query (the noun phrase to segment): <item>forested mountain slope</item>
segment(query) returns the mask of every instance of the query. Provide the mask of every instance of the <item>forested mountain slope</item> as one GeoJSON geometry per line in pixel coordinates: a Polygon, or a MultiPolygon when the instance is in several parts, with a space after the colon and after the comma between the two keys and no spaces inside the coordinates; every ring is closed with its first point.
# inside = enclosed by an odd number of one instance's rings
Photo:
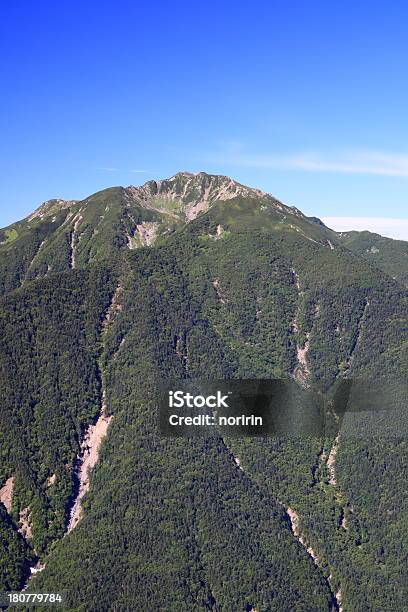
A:
{"type": "MultiPolygon", "coordinates": [[[[181,173],[166,181],[150,182],[140,188],[112,188],[80,202],[49,201],[28,219],[3,231],[0,270],[3,294],[0,304],[1,348],[0,487],[13,478],[12,502],[9,512],[0,503],[2,538],[0,585],[3,590],[23,587],[31,564],[46,564],[29,582],[30,591],[67,590],[66,609],[117,610],[323,610],[405,610],[407,596],[407,443],[405,430],[386,435],[383,429],[347,437],[329,408],[326,437],[297,439],[267,438],[163,438],[158,431],[156,387],[167,378],[293,378],[330,398],[340,396],[344,380],[358,377],[392,386],[407,376],[407,295],[403,285],[349,247],[345,239],[268,195],[221,177],[181,173]],[[65,537],[78,487],[78,471],[89,426],[111,417],[78,524],[65,537]]],[[[406,400],[403,386],[393,400],[399,410],[406,400]]]]}
{"type": "Polygon", "coordinates": [[[400,240],[390,239],[368,231],[361,232],[345,232],[338,235],[345,246],[357,254],[363,257],[386,272],[406,286],[408,285],[408,247],[407,242],[400,240]]]}

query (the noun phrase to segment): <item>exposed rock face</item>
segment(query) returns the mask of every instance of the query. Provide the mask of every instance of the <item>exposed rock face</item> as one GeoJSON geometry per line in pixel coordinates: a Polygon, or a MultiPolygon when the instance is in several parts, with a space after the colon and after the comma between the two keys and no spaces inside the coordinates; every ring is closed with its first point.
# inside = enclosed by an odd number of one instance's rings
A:
{"type": "Polygon", "coordinates": [[[225,304],[226,302],[225,298],[222,291],[220,284],[220,281],[217,277],[213,282],[213,286],[216,292],[218,299],[221,304],[225,304]]]}
{"type": "Polygon", "coordinates": [[[33,535],[32,533],[31,514],[30,508],[27,507],[20,510],[19,517],[19,531],[25,539],[31,539],[33,535]]]}
{"type": "MultiPolygon", "coordinates": [[[[303,219],[308,219],[303,213],[294,207],[286,206],[269,194],[255,188],[248,187],[226,176],[220,175],[211,175],[204,172],[193,173],[187,172],[179,172],[170,178],[161,180],[151,180],[140,186],[117,187],[111,190],[120,191],[129,207],[136,204],[144,208],[165,213],[171,217],[185,221],[191,221],[218,201],[228,201],[238,197],[249,199],[258,199],[280,212],[303,219]]],[[[80,204],[80,200],[50,199],[39,206],[27,219],[30,222],[52,217],[53,223],[60,212],[80,204]]],[[[80,205],[91,206],[97,194],[82,201],[80,205]]],[[[111,210],[108,204],[104,212],[111,210]]],[[[104,194],[109,189],[98,193],[104,194]]]]}
{"type": "Polygon", "coordinates": [[[70,240],[71,256],[70,266],[73,270],[76,266],[76,246],[78,227],[81,222],[83,218],[79,212],[73,219],[73,228],[70,240]]]}
{"type": "Polygon", "coordinates": [[[307,377],[310,375],[310,370],[307,361],[307,356],[309,348],[309,332],[306,335],[306,340],[302,348],[299,344],[296,349],[297,361],[298,364],[295,371],[295,379],[302,383],[306,384],[307,377]]]}
{"type": "MultiPolygon", "coordinates": [[[[221,202],[239,208],[246,201],[264,211],[277,215],[286,228],[296,232],[317,244],[321,244],[304,230],[304,223],[312,228],[312,235],[315,230],[299,210],[285,205],[270,195],[258,189],[248,187],[226,176],[199,173],[180,172],[170,178],[161,180],[151,180],[140,186],[114,187],[102,190],[82,200],[51,199],[40,205],[25,221],[28,225],[35,224],[36,230],[40,229],[44,236],[26,271],[29,280],[58,271],[67,263],[71,270],[103,258],[127,248],[131,250],[154,245],[158,237],[170,235],[221,202]],[[55,250],[64,251],[64,257],[55,265],[55,250]],[[67,241],[70,252],[67,259],[65,253],[67,241]]],[[[208,235],[215,240],[228,235],[229,230],[220,225],[208,235]]],[[[20,230],[13,228],[17,239],[20,230]]]]}
{"type": "MultiPolygon", "coordinates": [[[[292,533],[297,539],[301,545],[305,548],[307,553],[313,561],[316,566],[320,567],[319,557],[318,556],[311,546],[308,546],[300,532],[299,517],[296,511],[292,508],[288,507],[286,511],[290,521],[292,533]]],[[[335,603],[335,608],[338,612],[342,612],[343,609],[341,604],[342,602],[341,587],[336,591],[333,590],[331,586],[332,578],[332,574],[325,580],[330,589],[332,593],[335,603]]]]}
{"type": "MultiPolygon", "coordinates": [[[[90,486],[90,475],[92,470],[98,462],[100,446],[107,434],[109,425],[112,419],[112,415],[108,415],[108,402],[106,386],[106,382],[103,370],[100,370],[102,386],[101,409],[96,422],[88,427],[81,443],[81,449],[77,459],[76,475],[79,483],[79,487],[71,509],[66,534],[76,527],[82,516],[82,499],[88,491],[90,486]]],[[[104,335],[108,327],[122,308],[121,299],[123,288],[119,283],[114,292],[110,304],[106,312],[102,325],[102,335],[104,335]]]]}
{"type": "Polygon", "coordinates": [[[33,221],[37,219],[43,219],[44,217],[52,215],[57,213],[76,204],[79,201],[75,200],[51,199],[41,204],[28,218],[28,221],[33,221]]]}
{"type": "Polygon", "coordinates": [[[215,203],[219,201],[227,201],[239,197],[264,199],[281,210],[286,209],[293,214],[293,210],[286,207],[271,196],[257,189],[251,189],[225,176],[209,175],[203,172],[192,174],[194,173],[181,172],[168,179],[157,181],[149,181],[140,187],[131,186],[125,189],[130,203],[135,202],[143,207],[161,211],[165,211],[175,217],[184,216],[187,221],[191,221],[201,213],[206,211],[215,203]]]}
{"type": "Polygon", "coordinates": [[[0,501],[5,507],[8,513],[10,513],[12,501],[12,497],[14,482],[14,477],[9,477],[6,481],[4,485],[0,489],[0,501]]]}
{"type": "Polygon", "coordinates": [[[329,475],[329,483],[333,486],[337,485],[336,479],[335,468],[335,464],[336,456],[339,446],[339,435],[337,435],[330,450],[326,464],[328,469],[329,475]]]}
{"type": "Polygon", "coordinates": [[[111,302],[107,311],[102,325],[104,330],[106,329],[108,325],[112,322],[115,317],[122,309],[121,297],[122,295],[123,289],[122,285],[118,285],[115,290],[114,294],[113,294],[111,302]]]}
{"type": "Polygon", "coordinates": [[[70,517],[67,529],[67,534],[77,525],[82,515],[82,500],[89,489],[90,483],[90,473],[98,461],[100,444],[106,435],[108,427],[112,417],[101,414],[97,421],[94,425],[89,426],[81,445],[81,449],[80,464],[77,475],[79,480],[79,491],[71,510],[70,517]]]}
{"type": "Polygon", "coordinates": [[[296,352],[297,364],[294,371],[294,378],[304,385],[307,385],[307,380],[310,375],[310,370],[307,361],[307,357],[310,341],[310,332],[307,332],[304,344],[300,345],[297,339],[300,329],[301,305],[304,293],[301,286],[299,277],[296,271],[292,267],[291,271],[298,294],[299,304],[293,321],[292,322],[292,331],[295,335],[296,339],[296,352]]]}
{"type": "Polygon", "coordinates": [[[308,554],[312,559],[316,565],[319,565],[319,560],[317,555],[312,548],[306,544],[303,538],[300,533],[299,522],[299,518],[297,512],[288,506],[287,510],[287,514],[290,520],[291,526],[292,531],[294,535],[306,550],[308,554]]]}
{"type": "Polygon", "coordinates": [[[141,241],[142,241],[143,245],[147,246],[151,246],[154,242],[159,224],[155,222],[144,222],[136,225],[136,229],[141,241]]]}
{"type": "Polygon", "coordinates": [[[47,480],[47,487],[54,485],[57,479],[57,476],[54,472],[47,480]]]}

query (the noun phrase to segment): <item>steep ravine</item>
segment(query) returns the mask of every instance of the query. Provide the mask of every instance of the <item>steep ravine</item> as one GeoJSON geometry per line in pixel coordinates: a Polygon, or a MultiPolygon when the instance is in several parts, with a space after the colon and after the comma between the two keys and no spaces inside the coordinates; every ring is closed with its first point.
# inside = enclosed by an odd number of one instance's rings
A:
{"type": "MultiPolygon", "coordinates": [[[[286,511],[290,521],[292,533],[296,537],[300,544],[304,547],[316,566],[320,568],[318,556],[311,546],[308,546],[300,532],[299,521],[299,517],[295,510],[290,507],[288,507],[286,511]]],[[[325,580],[332,594],[334,607],[337,612],[343,612],[341,594],[341,588],[338,588],[337,591],[333,590],[331,582],[332,577],[330,574],[325,580]]]]}
{"type": "Polygon", "coordinates": [[[82,516],[82,501],[90,486],[90,475],[92,470],[98,462],[100,446],[107,433],[112,417],[107,415],[107,407],[104,399],[99,416],[95,424],[89,426],[81,444],[81,451],[78,457],[74,471],[74,476],[76,483],[76,494],[71,508],[66,533],[68,534],[76,527],[82,516]]]}
{"type": "MultiPolygon", "coordinates": [[[[299,520],[298,515],[294,509],[290,507],[286,507],[282,501],[276,500],[283,508],[290,524],[291,530],[294,536],[304,548],[318,570],[322,572],[319,562],[319,557],[310,545],[307,544],[300,531],[299,520]]],[[[324,574],[324,579],[331,594],[332,600],[332,609],[336,612],[343,612],[341,596],[341,588],[339,588],[335,591],[331,583],[331,575],[327,577],[324,574]]],[[[245,475],[259,486],[260,486],[256,479],[255,479],[243,469],[240,458],[236,455],[228,444],[223,440],[225,445],[238,469],[245,473],[245,475]]]]}
{"type": "MultiPolygon", "coordinates": [[[[102,441],[106,437],[109,425],[113,417],[109,415],[106,384],[105,373],[105,369],[100,359],[99,364],[99,369],[101,384],[101,403],[100,410],[95,423],[89,425],[82,439],[80,452],[77,457],[75,462],[73,475],[74,483],[74,495],[72,499],[67,527],[66,534],[70,533],[78,524],[82,516],[82,501],[89,489],[91,472],[97,463],[99,458],[99,452],[102,441]]],[[[121,285],[118,285],[112,297],[111,302],[103,320],[101,338],[103,347],[106,332],[109,326],[113,321],[116,315],[121,309],[120,298],[123,290],[121,285]]]]}
{"type": "Polygon", "coordinates": [[[298,295],[298,305],[296,309],[295,316],[291,327],[296,339],[296,365],[293,374],[294,378],[303,386],[308,386],[307,380],[310,375],[310,369],[307,360],[307,355],[309,350],[310,338],[310,332],[306,332],[303,345],[299,343],[300,325],[302,302],[304,292],[302,289],[299,277],[294,268],[291,269],[298,295]]]}
{"type": "Polygon", "coordinates": [[[362,333],[364,329],[364,324],[366,320],[368,310],[370,306],[370,302],[368,296],[365,300],[363,309],[357,325],[356,335],[344,368],[341,374],[343,378],[349,377],[351,371],[353,366],[355,356],[359,347],[362,333]]]}
{"type": "MultiPolygon", "coordinates": [[[[69,534],[79,523],[83,515],[83,509],[82,505],[83,499],[90,487],[90,480],[92,471],[98,462],[101,445],[108,432],[108,428],[113,418],[109,413],[105,371],[106,367],[102,357],[105,346],[105,339],[107,331],[118,313],[122,310],[121,298],[123,287],[119,284],[113,294],[111,301],[102,320],[100,341],[101,347],[101,356],[98,361],[99,374],[101,386],[100,409],[95,421],[88,426],[83,434],[79,452],[74,463],[72,478],[74,483],[74,493],[70,501],[67,525],[65,535],[69,534]]],[[[32,579],[46,567],[46,560],[37,558],[36,563],[30,569],[30,574],[22,590],[26,591],[31,585],[32,579]]],[[[48,485],[53,483],[55,475],[48,479],[48,485]]],[[[8,490],[11,484],[8,482],[8,490]]]]}
{"type": "MultiPolygon", "coordinates": [[[[30,508],[25,508],[20,510],[19,517],[20,519],[16,526],[17,531],[20,533],[27,542],[32,539],[32,530],[30,508]]],[[[4,485],[0,489],[0,501],[4,506],[8,514],[11,515],[13,493],[15,477],[11,476],[6,481],[4,485]]],[[[25,584],[22,590],[25,591],[27,588],[31,577],[36,573],[42,570],[45,566],[38,561],[32,567],[26,567],[27,573],[25,576],[25,584]]],[[[33,554],[36,554],[35,549],[33,554]]]]}
{"type": "Polygon", "coordinates": [[[71,251],[70,260],[70,267],[75,270],[76,264],[76,247],[78,227],[81,222],[83,218],[81,214],[82,209],[81,208],[73,220],[73,228],[70,237],[70,253],[71,251]]]}
{"type": "Polygon", "coordinates": [[[336,455],[338,450],[339,444],[339,435],[337,435],[333,443],[327,458],[326,464],[327,466],[329,477],[329,484],[335,487],[337,485],[335,471],[335,465],[336,455]]]}
{"type": "MultiPolygon", "coordinates": [[[[101,383],[101,392],[100,409],[95,422],[88,426],[83,436],[80,451],[75,461],[73,471],[74,493],[71,499],[68,522],[65,535],[69,534],[79,523],[83,515],[82,501],[89,489],[91,472],[98,462],[100,447],[107,434],[109,425],[113,417],[109,415],[105,375],[101,360],[99,360],[99,371],[101,383]]],[[[121,310],[120,298],[123,288],[119,285],[114,292],[111,302],[106,312],[102,323],[101,342],[103,348],[106,332],[117,312],[121,310]]],[[[46,568],[46,564],[39,561],[30,569],[31,574],[23,590],[24,591],[28,588],[33,577],[46,568]]]]}

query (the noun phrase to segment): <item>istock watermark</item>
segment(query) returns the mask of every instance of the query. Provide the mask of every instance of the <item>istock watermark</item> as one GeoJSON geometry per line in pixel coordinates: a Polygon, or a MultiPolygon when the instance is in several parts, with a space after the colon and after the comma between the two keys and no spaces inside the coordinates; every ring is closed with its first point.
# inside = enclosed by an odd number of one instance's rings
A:
{"type": "Polygon", "coordinates": [[[221,392],[217,390],[216,395],[210,395],[206,396],[200,395],[195,395],[191,393],[180,390],[174,391],[168,391],[169,407],[172,408],[190,407],[202,408],[205,406],[211,408],[222,408],[220,407],[228,408],[227,400],[231,392],[223,396],[221,392]]]}
{"type": "Polygon", "coordinates": [[[320,398],[303,389],[293,381],[277,380],[219,380],[215,381],[201,380],[166,381],[159,390],[160,420],[160,430],[163,435],[178,436],[210,435],[219,432],[227,435],[248,436],[290,435],[298,434],[321,435],[324,428],[324,416],[320,398]]]}
{"type": "Polygon", "coordinates": [[[355,379],[339,379],[328,389],[304,387],[291,378],[266,380],[167,380],[157,389],[160,433],[166,436],[200,436],[223,435],[244,437],[249,436],[317,437],[334,436],[341,431],[342,435],[357,436],[361,437],[375,435],[394,437],[408,436],[408,386],[405,381],[391,380],[387,381],[355,379]]]}

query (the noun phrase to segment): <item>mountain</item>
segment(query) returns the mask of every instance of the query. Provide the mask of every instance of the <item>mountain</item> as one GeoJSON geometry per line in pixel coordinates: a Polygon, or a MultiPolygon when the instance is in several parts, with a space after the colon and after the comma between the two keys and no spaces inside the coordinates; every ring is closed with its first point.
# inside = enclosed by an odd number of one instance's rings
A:
{"type": "Polygon", "coordinates": [[[0,439],[0,587],[4,590],[21,589],[34,568],[28,587],[32,592],[66,592],[66,609],[179,610],[403,610],[407,596],[407,446],[404,434],[406,391],[408,312],[403,249],[375,235],[365,236],[339,234],[268,195],[219,175],[180,173],[165,181],[150,181],[141,187],[113,187],[79,201],[49,200],[27,218],[1,231],[0,368],[1,418],[0,439]],[[157,386],[166,379],[293,379],[303,388],[313,389],[328,402],[325,437],[281,438],[234,438],[218,433],[212,437],[165,438],[158,431],[157,386]],[[349,402],[369,409],[375,398],[385,393],[384,414],[363,414],[363,428],[358,435],[348,435],[333,407],[347,394],[352,379],[366,380],[367,393],[349,402]],[[383,252],[382,258],[370,258],[371,245],[383,252]]]}
{"type": "Polygon", "coordinates": [[[379,267],[404,285],[408,287],[407,259],[408,261],[408,243],[404,241],[387,238],[375,233],[365,231],[355,232],[348,232],[340,233],[339,236],[345,246],[371,263],[379,267]]]}
{"type": "Polygon", "coordinates": [[[285,206],[271,196],[256,189],[251,189],[223,176],[213,176],[203,173],[180,173],[167,180],[150,181],[141,187],[115,187],[101,191],[81,201],[48,200],[26,219],[0,231],[0,253],[9,253],[9,258],[2,258],[2,291],[8,291],[21,285],[24,281],[73,268],[80,268],[116,257],[124,251],[160,243],[170,235],[183,229],[185,225],[217,206],[227,214],[239,217],[244,215],[244,221],[258,225],[263,223],[272,228],[306,233],[312,239],[327,241],[325,233],[309,223],[308,219],[296,209],[285,206]]]}

